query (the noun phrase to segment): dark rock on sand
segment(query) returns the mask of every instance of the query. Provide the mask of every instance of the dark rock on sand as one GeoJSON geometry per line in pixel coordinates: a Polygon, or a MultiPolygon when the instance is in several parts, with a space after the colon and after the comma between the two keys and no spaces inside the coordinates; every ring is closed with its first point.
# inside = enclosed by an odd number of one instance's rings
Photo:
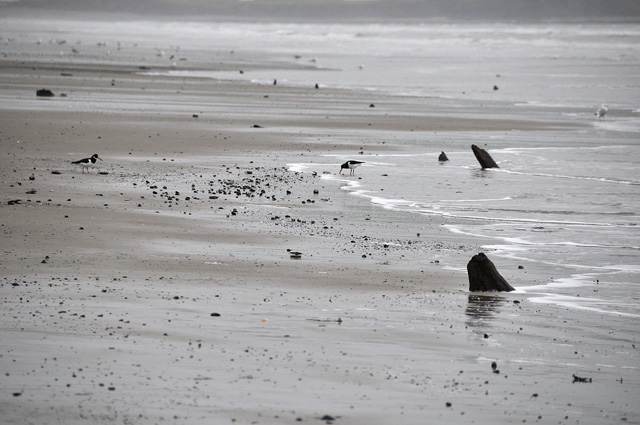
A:
{"type": "Polygon", "coordinates": [[[51,90],[42,88],[44,89],[41,89],[37,90],[36,95],[39,97],[53,97],[55,96],[53,92],[51,90]]]}
{"type": "Polygon", "coordinates": [[[483,169],[488,168],[500,168],[486,150],[482,149],[475,145],[472,145],[471,147],[474,154],[483,169]]]}
{"type": "Polygon", "coordinates": [[[491,260],[483,253],[480,253],[472,257],[467,266],[469,281],[469,291],[513,291],[514,289],[500,274],[491,260]]]}

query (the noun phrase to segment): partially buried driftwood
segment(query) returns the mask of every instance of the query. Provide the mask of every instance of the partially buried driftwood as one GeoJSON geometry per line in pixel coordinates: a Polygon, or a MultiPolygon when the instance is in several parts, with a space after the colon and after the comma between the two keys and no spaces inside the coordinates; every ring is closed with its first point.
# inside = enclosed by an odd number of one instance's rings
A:
{"type": "Polygon", "coordinates": [[[483,253],[480,253],[472,257],[467,266],[469,281],[469,291],[513,291],[514,289],[500,274],[491,260],[483,253]]]}
{"type": "Polygon", "coordinates": [[[499,168],[499,167],[486,150],[482,149],[475,145],[472,145],[471,147],[474,154],[483,169],[488,168],[499,168]]]}

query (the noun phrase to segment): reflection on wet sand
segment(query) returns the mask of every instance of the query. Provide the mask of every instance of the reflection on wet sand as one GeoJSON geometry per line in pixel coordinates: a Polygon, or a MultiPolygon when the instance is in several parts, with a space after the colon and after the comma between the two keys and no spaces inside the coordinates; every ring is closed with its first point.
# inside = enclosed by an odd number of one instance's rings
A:
{"type": "Polygon", "coordinates": [[[465,312],[469,319],[466,324],[469,326],[479,326],[485,324],[490,319],[492,319],[497,312],[499,307],[507,301],[503,296],[498,295],[470,294],[468,298],[468,304],[465,312]]]}

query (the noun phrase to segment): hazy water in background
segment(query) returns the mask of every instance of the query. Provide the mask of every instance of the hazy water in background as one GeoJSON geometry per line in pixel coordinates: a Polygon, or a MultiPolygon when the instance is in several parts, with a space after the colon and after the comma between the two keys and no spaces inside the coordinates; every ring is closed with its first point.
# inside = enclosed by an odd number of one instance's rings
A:
{"type": "MultiPolygon", "coordinates": [[[[427,25],[385,24],[245,24],[223,23],[212,25],[193,23],[174,27],[168,23],[165,30],[177,36],[174,42],[200,43],[204,46],[251,52],[257,57],[313,67],[302,72],[295,70],[254,70],[249,78],[256,83],[270,83],[276,77],[283,83],[306,86],[314,82],[333,87],[358,88],[408,95],[505,101],[511,106],[543,106],[553,108],[592,109],[604,101],[619,109],[637,109],[640,96],[640,86],[632,80],[636,77],[640,50],[640,28],[636,25],[581,25],[431,24],[427,25]],[[501,89],[494,93],[493,85],[501,89]]],[[[204,71],[198,75],[229,79],[248,79],[235,71],[204,71]]],[[[188,75],[177,69],[172,75],[188,75]]]]}

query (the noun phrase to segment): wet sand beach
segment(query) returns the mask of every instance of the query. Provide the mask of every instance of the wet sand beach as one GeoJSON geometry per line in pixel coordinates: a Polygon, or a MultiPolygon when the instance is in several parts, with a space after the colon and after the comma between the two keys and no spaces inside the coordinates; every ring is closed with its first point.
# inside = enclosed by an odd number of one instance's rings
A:
{"type": "MultiPolygon", "coordinates": [[[[637,318],[632,316],[613,329],[604,325],[610,316],[539,302],[518,291],[507,294],[469,294],[466,265],[483,244],[445,231],[442,217],[388,211],[349,194],[343,186],[368,177],[366,166],[336,180],[341,158],[358,159],[378,153],[411,152],[402,140],[419,132],[548,131],[568,124],[515,117],[491,119],[432,112],[437,104],[363,91],[305,87],[159,75],[140,72],[166,70],[148,50],[144,64],[117,56],[59,57],[51,63],[34,53],[0,57],[0,212],[2,219],[0,354],[0,409],[4,424],[136,423],[221,424],[555,423],[568,424],[640,423],[637,318]],[[70,162],[96,153],[104,160],[86,174],[70,162]],[[317,163],[321,174],[294,172],[289,164],[317,163]],[[52,89],[53,98],[36,98],[36,89],[52,89]]],[[[550,276],[502,259],[495,266],[516,289],[547,282],[550,276]]],[[[179,55],[191,58],[198,56],[183,45],[179,55]]],[[[234,58],[250,73],[248,58],[234,58]]],[[[210,65],[190,59],[193,69],[210,65]]]]}

